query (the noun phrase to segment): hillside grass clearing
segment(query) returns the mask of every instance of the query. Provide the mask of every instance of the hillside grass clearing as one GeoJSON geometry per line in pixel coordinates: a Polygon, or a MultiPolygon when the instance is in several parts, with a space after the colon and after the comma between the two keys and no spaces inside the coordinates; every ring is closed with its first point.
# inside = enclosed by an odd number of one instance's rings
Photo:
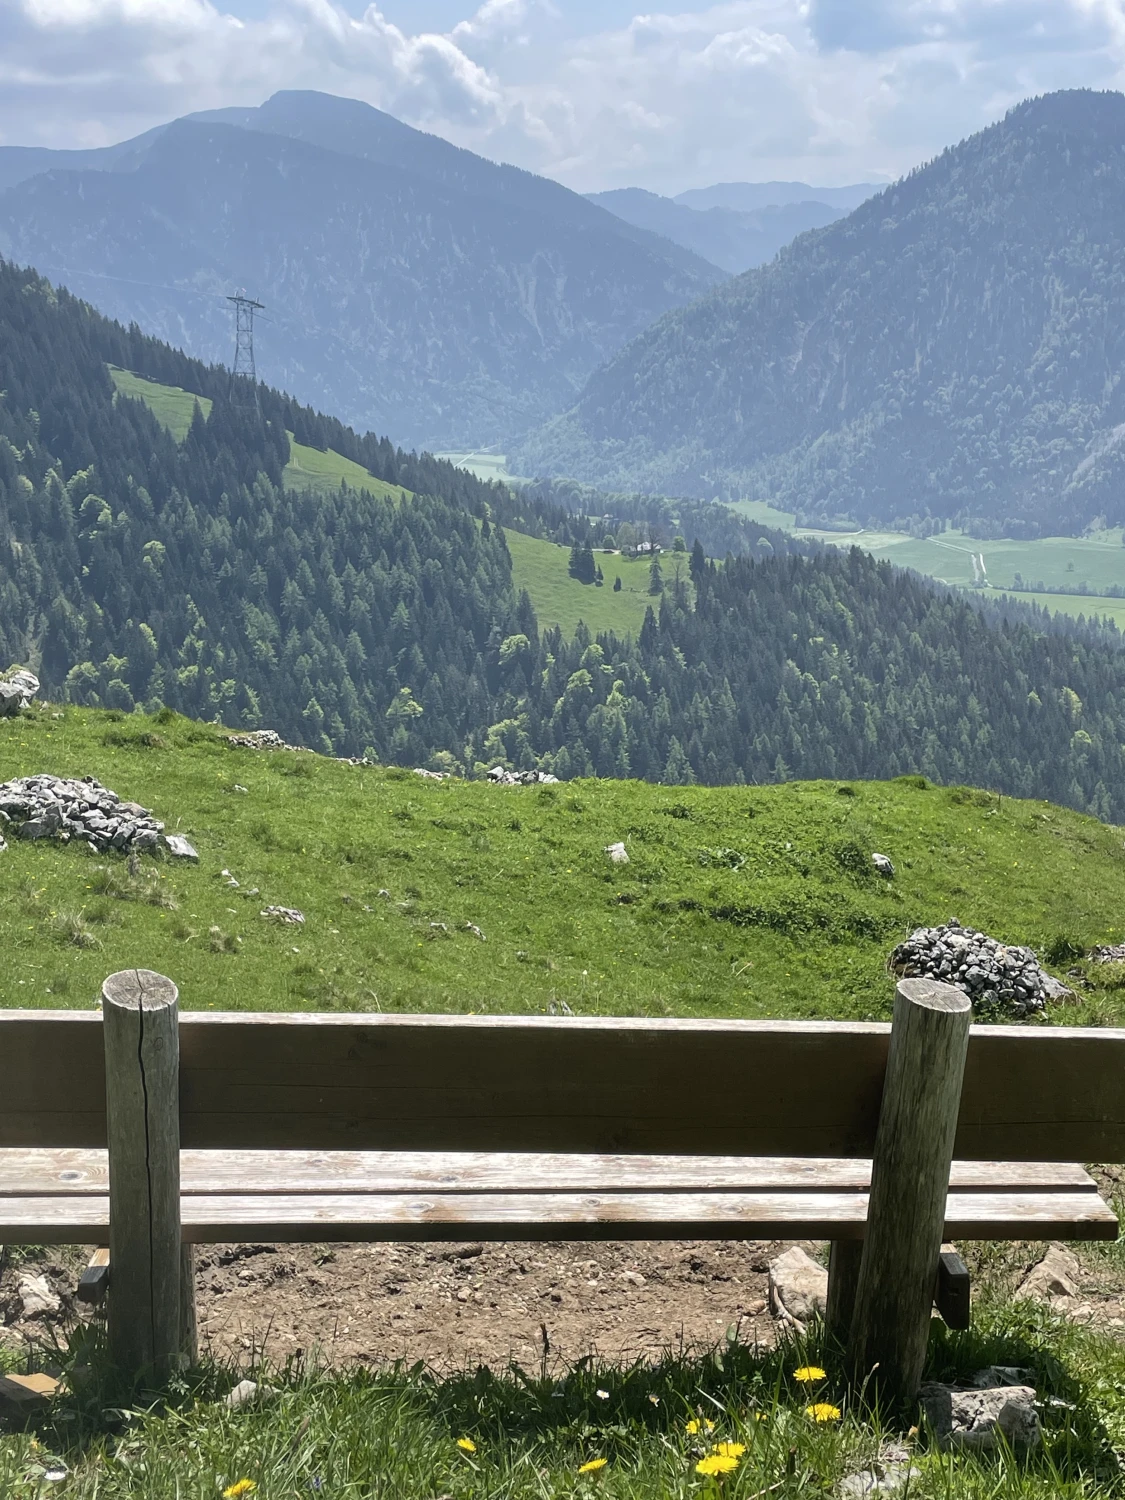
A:
{"type": "MultiPolygon", "coordinates": [[[[553,1006],[588,1014],[886,1018],[894,991],[883,967],[890,948],[916,925],[958,918],[1004,939],[1035,946],[1065,972],[1073,950],[1125,938],[1125,852],[1122,831],[1064,809],[920,781],[710,788],[589,780],[551,786],[497,787],[484,782],[428,781],[407,770],[348,764],[305,753],[232,749],[219,728],[178,718],[46,706],[0,725],[0,773],[92,775],[190,838],[201,856],[198,866],[161,860],[141,890],[117,891],[123,861],[79,846],[12,839],[0,858],[0,937],[6,957],[0,995],[6,1005],[87,1007],[108,971],[139,965],[165,972],[179,984],[186,1008],[545,1012],[553,1006]],[[258,915],[269,905],[299,908],[306,924],[280,927],[258,915]],[[898,869],[893,882],[874,875],[870,853],[888,853],[898,869]],[[621,839],[630,864],[611,865],[603,849],[621,839]]],[[[1091,970],[1096,986],[1054,1019],[1086,1025],[1125,1017],[1121,977],[1091,970]]]]}
{"type": "Polygon", "coordinates": [[[521,477],[511,474],[507,468],[506,455],[482,450],[466,452],[440,452],[433,455],[436,459],[443,459],[474,474],[478,478],[487,481],[495,480],[520,482],[521,477]]]}
{"type": "MultiPolygon", "coordinates": [[[[628,559],[619,553],[594,552],[595,560],[601,567],[605,578],[601,586],[584,584],[568,575],[570,548],[516,531],[504,529],[512,559],[513,582],[517,589],[526,589],[532,601],[541,629],[557,624],[569,638],[582,619],[593,634],[612,631],[619,636],[636,635],[643,624],[646,608],[659,608],[659,598],[649,594],[649,558],[628,559]],[[620,575],[623,589],[615,593],[613,583],[620,575]]],[[[671,553],[661,556],[665,584],[671,584],[674,566],[671,553]]],[[[687,555],[677,554],[683,559],[680,565],[686,578],[687,555]]]]}
{"type": "MultiPolygon", "coordinates": [[[[320,450],[297,442],[290,431],[290,459],[283,471],[283,482],[288,488],[323,492],[345,484],[350,488],[400,502],[410,496],[410,492],[374,477],[361,465],[332,450],[320,450]]],[[[206,418],[213,404],[209,398],[197,396],[179,387],[165,385],[110,365],[110,373],[118,393],[146,402],[157,418],[180,443],[188,434],[196,402],[206,418]]]]}

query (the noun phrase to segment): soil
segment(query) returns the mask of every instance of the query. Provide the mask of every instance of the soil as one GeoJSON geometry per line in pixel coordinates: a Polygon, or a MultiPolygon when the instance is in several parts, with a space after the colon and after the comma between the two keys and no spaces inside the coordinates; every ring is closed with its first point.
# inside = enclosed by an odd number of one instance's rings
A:
{"type": "MultiPolygon", "coordinates": [[[[484,1363],[499,1369],[511,1361],[537,1370],[546,1352],[550,1367],[592,1353],[613,1361],[657,1357],[668,1350],[710,1348],[735,1324],[743,1341],[773,1342],[776,1326],[767,1309],[767,1269],[779,1243],[677,1242],[662,1243],[240,1245],[197,1247],[195,1254],[200,1350],[244,1362],[263,1354],[274,1363],[300,1351],[317,1352],[333,1365],[423,1361],[439,1370],[462,1369],[484,1363]]],[[[86,1255],[69,1250],[44,1254],[0,1272],[0,1344],[42,1340],[49,1329],[85,1312],[72,1296],[86,1255]],[[23,1320],[17,1281],[29,1272],[44,1275],[63,1302],[58,1315],[23,1320]]]]}

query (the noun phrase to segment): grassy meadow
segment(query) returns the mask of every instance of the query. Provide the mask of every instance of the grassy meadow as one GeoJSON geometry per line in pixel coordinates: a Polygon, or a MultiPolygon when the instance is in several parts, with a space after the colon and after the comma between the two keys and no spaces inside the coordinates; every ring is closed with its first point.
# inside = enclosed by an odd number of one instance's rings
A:
{"type": "MultiPolygon", "coordinates": [[[[508,529],[504,530],[512,559],[514,587],[529,591],[541,628],[558,625],[566,636],[570,636],[581,619],[593,633],[613,631],[620,636],[635,634],[640,630],[647,607],[654,602],[649,592],[649,560],[641,558],[631,560],[616,553],[595,552],[595,559],[602,568],[605,580],[602,586],[584,584],[569,576],[570,549],[508,529]],[[614,592],[614,578],[621,576],[622,590],[614,592]]],[[[661,558],[666,583],[671,581],[673,564],[669,554],[661,558]]],[[[687,557],[683,556],[682,566],[686,575],[687,557]]]]}
{"type": "MultiPolygon", "coordinates": [[[[121,860],[80,847],[14,840],[0,857],[0,936],[6,957],[0,993],[8,1006],[89,1006],[109,971],[141,964],[175,978],[187,1008],[543,1012],[560,1003],[589,1014],[886,1017],[893,993],[883,965],[889,948],[916,925],[954,917],[1051,954],[1125,938],[1125,849],[1120,831],[1061,808],[915,782],[691,788],[592,780],[547,787],[425,780],[405,770],[348,764],[305,753],[232,749],[219,729],[163,713],[155,718],[63,707],[0,722],[0,769],[4,778],[41,771],[96,776],[122,796],[142,803],[199,850],[200,863],[154,862],[155,875],[130,883],[121,860]],[[296,907],[307,916],[303,927],[278,926],[258,915],[268,904],[296,907]],[[869,868],[872,850],[891,855],[898,875],[887,882],[869,868]],[[630,864],[611,866],[603,849],[624,840],[630,864]]],[[[1102,987],[1064,1017],[1070,1023],[1125,1016],[1119,990],[1102,987]]]]}

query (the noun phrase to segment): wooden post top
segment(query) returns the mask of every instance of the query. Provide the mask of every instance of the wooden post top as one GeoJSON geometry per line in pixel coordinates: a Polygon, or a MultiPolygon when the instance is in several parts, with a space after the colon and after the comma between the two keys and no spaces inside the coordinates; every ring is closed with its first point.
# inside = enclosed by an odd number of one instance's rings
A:
{"type": "Polygon", "coordinates": [[[153,971],[145,969],[132,969],[111,974],[104,982],[102,988],[103,1003],[123,1010],[159,1011],[175,1005],[178,1000],[178,990],[173,981],[153,971]]]}
{"type": "Polygon", "coordinates": [[[955,986],[925,978],[906,978],[898,981],[896,988],[898,995],[912,1006],[933,1011],[960,1014],[970,1010],[971,1003],[967,995],[955,986]]]}

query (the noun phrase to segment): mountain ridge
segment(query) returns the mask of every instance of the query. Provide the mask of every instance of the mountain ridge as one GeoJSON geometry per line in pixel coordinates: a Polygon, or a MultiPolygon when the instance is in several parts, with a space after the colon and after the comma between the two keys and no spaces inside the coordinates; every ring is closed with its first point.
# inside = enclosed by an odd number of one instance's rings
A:
{"type": "Polygon", "coordinates": [[[1117,248],[1125,232],[1125,96],[1066,90],[1018,105],[1003,120],[945,152],[828,227],[806,233],[766,265],[667,315],[593,374],[575,408],[529,438],[509,459],[524,473],[562,473],[603,485],[767,499],[812,521],[844,516],[864,525],[937,526],[950,519],[979,535],[1031,536],[1080,530],[1097,517],[1125,518],[1124,386],[1125,292],[1117,248]]]}

